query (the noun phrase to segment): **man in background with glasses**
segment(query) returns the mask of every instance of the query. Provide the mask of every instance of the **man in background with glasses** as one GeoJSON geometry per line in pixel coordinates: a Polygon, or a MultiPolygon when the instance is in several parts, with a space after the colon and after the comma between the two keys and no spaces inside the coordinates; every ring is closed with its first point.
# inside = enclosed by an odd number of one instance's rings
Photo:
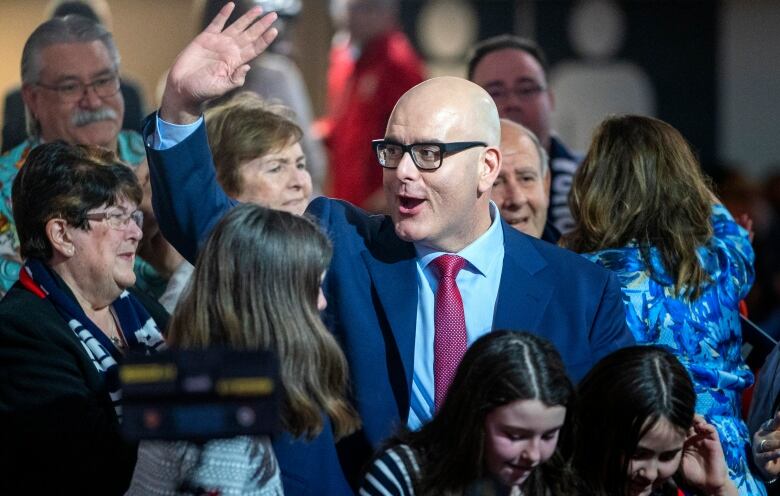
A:
{"type": "MultiPolygon", "coordinates": [[[[282,473],[285,494],[351,494],[344,477],[353,482],[374,451],[400,423],[415,430],[429,420],[444,399],[452,374],[468,344],[494,329],[525,329],[548,338],[556,345],[573,379],[580,379],[601,356],[634,342],[627,328],[616,276],[571,252],[519,232],[503,222],[489,194],[501,167],[499,115],[493,100],[482,88],[462,78],[444,77],[427,80],[406,92],[395,105],[382,138],[373,142],[375,158],[382,171],[383,190],[390,215],[371,216],[348,202],[317,197],[305,212],[320,223],[333,242],[333,257],[322,286],[329,303],[322,317],[341,345],[349,363],[352,395],[363,422],[363,430],[338,443],[340,457],[335,455],[333,435],[329,428],[307,443],[282,435],[273,443],[282,473]]],[[[170,71],[159,111],[147,119],[144,130],[155,195],[155,209],[163,230],[179,252],[194,261],[200,242],[219,219],[236,204],[218,187],[201,111],[203,103],[242,85],[249,61],[261,53],[274,38],[273,14],[253,23],[259,13],[256,9],[225,27],[231,8],[227,7],[180,53],[170,71]]]]}
{"type": "MultiPolygon", "coordinates": [[[[42,143],[60,140],[73,144],[98,145],[116,152],[123,162],[134,168],[144,188],[144,201],[141,207],[147,214],[146,246],[149,252],[171,254],[170,265],[176,266],[180,259],[158,233],[151,209],[151,194],[142,140],[137,132],[122,129],[124,102],[120,89],[119,70],[120,57],[112,36],[101,24],[82,16],[71,15],[47,20],[30,35],[24,47],[21,64],[22,96],[25,104],[28,139],[0,158],[0,295],[4,294],[17,279],[20,261],[10,199],[13,180],[31,149],[42,143]]],[[[156,298],[164,292],[166,280],[145,260],[136,256],[136,271],[138,288],[156,298]]]]}
{"type": "Polygon", "coordinates": [[[533,132],[547,151],[552,179],[548,212],[548,220],[561,234],[573,229],[574,222],[568,207],[568,197],[574,174],[582,158],[574,154],[554,135],[550,125],[555,104],[554,95],[548,86],[547,75],[548,68],[546,58],[541,48],[531,40],[511,35],[502,35],[484,40],[473,47],[468,63],[468,79],[483,87],[491,96],[497,105],[500,117],[509,119],[526,127],[533,132]]]}

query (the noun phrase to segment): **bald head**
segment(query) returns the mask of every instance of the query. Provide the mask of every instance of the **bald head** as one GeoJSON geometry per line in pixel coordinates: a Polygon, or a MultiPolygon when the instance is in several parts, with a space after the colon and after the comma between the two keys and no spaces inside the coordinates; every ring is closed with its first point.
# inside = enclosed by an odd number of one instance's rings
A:
{"type": "Polygon", "coordinates": [[[390,117],[383,142],[394,148],[393,162],[384,161],[383,184],[390,213],[394,221],[396,233],[403,240],[418,243],[438,251],[456,253],[487,231],[492,221],[489,204],[490,192],[500,167],[501,157],[499,148],[500,130],[497,110],[490,96],[480,87],[466,80],[452,77],[443,77],[428,80],[412,88],[400,98],[390,117]],[[419,162],[426,160],[434,163],[433,168],[419,162]]]}
{"type": "MultiPolygon", "coordinates": [[[[425,81],[408,90],[398,101],[389,120],[388,127],[401,115],[413,110],[431,124],[454,130],[458,129],[468,133],[471,140],[483,141],[491,146],[498,146],[500,141],[500,126],[497,108],[489,94],[479,86],[465,79],[454,77],[437,77],[425,81]]],[[[427,124],[422,121],[417,124],[427,124]]]]}
{"type": "Polygon", "coordinates": [[[491,192],[492,199],[498,206],[505,221],[518,230],[535,237],[540,238],[544,231],[549,203],[550,174],[548,170],[546,153],[533,133],[521,125],[507,119],[501,119],[501,143],[502,165],[491,192]]]}
{"type": "Polygon", "coordinates": [[[519,153],[524,153],[530,155],[535,155],[538,159],[539,171],[542,176],[546,176],[549,167],[547,154],[541,145],[534,133],[527,128],[515,122],[503,117],[500,121],[500,130],[501,134],[500,147],[504,160],[519,153]]]}

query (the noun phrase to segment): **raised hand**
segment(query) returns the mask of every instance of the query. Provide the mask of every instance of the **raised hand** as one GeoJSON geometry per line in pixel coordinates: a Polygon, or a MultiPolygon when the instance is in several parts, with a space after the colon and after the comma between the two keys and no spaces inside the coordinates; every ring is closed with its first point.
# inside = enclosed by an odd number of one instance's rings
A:
{"type": "Polygon", "coordinates": [[[684,444],[682,457],[679,469],[679,473],[686,484],[697,489],[703,494],[724,496],[737,494],[736,488],[729,478],[724,456],[716,429],[701,416],[697,414],[694,419],[694,423],[684,444]]]}
{"type": "Polygon", "coordinates": [[[181,124],[193,122],[199,117],[202,104],[210,99],[218,97],[238,87],[242,86],[249,68],[249,62],[262,53],[277,36],[277,30],[271,26],[277,17],[275,13],[271,13],[254,22],[262,12],[262,8],[254,7],[225,29],[225,24],[234,8],[233,2],[225,5],[205,30],[186,46],[176,59],[169,72],[160,110],[160,118],[172,123],[181,124]]]}

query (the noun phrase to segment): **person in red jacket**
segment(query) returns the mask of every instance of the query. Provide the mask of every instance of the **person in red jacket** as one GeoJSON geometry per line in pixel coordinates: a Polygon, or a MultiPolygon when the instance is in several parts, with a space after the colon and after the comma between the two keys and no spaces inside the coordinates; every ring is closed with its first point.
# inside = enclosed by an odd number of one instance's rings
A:
{"type": "Polygon", "coordinates": [[[386,123],[397,100],[409,89],[424,80],[424,65],[406,36],[399,28],[398,15],[398,0],[346,0],[346,25],[348,37],[336,41],[331,50],[328,77],[328,115],[318,124],[328,149],[330,167],[329,192],[332,197],[346,200],[373,211],[381,211],[384,206],[384,196],[381,191],[382,168],[377,165],[370,140],[384,136],[386,123]]]}

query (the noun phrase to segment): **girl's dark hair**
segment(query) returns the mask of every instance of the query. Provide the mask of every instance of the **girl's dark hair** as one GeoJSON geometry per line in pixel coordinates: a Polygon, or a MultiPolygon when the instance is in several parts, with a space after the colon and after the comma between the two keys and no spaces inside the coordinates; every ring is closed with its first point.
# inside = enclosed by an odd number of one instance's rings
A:
{"type": "Polygon", "coordinates": [[[202,248],[192,278],[186,288],[169,325],[168,344],[180,348],[202,349],[212,346],[223,346],[238,349],[270,349],[279,357],[281,381],[284,387],[282,419],[286,429],[295,436],[315,437],[324,426],[322,412],[330,417],[336,438],[350,434],[360,426],[359,418],[347,399],[348,373],[346,359],[335,339],[324,327],[317,308],[321,279],[330,262],[332,247],[324,233],[309,219],[251,204],[243,204],[230,211],[216,226],[202,248]]]}
{"type": "Polygon", "coordinates": [[[665,419],[678,428],[686,431],[692,426],[696,399],[692,383],[687,371],[674,355],[662,348],[653,346],[635,346],[618,350],[598,362],[582,381],[578,388],[574,422],[570,424],[574,431],[566,437],[570,447],[573,467],[584,484],[582,493],[594,496],[620,496],[626,493],[629,463],[641,438],[652,429],[659,419],[665,419]]]}
{"type": "MultiPolygon", "coordinates": [[[[497,329],[478,339],[468,350],[459,366],[445,401],[433,419],[418,431],[400,433],[390,444],[408,444],[419,456],[421,477],[416,486],[416,495],[462,494],[469,485],[489,477],[484,468],[484,429],[485,417],[496,408],[518,400],[538,400],[548,406],[568,406],[573,394],[573,386],[566,373],[560,356],[551,343],[530,333],[497,329]]],[[[524,495],[544,495],[546,488],[552,488],[554,494],[560,494],[554,488],[558,486],[565,487],[570,481],[562,459],[556,450],[555,455],[532,474],[525,484],[524,495]]]]}

